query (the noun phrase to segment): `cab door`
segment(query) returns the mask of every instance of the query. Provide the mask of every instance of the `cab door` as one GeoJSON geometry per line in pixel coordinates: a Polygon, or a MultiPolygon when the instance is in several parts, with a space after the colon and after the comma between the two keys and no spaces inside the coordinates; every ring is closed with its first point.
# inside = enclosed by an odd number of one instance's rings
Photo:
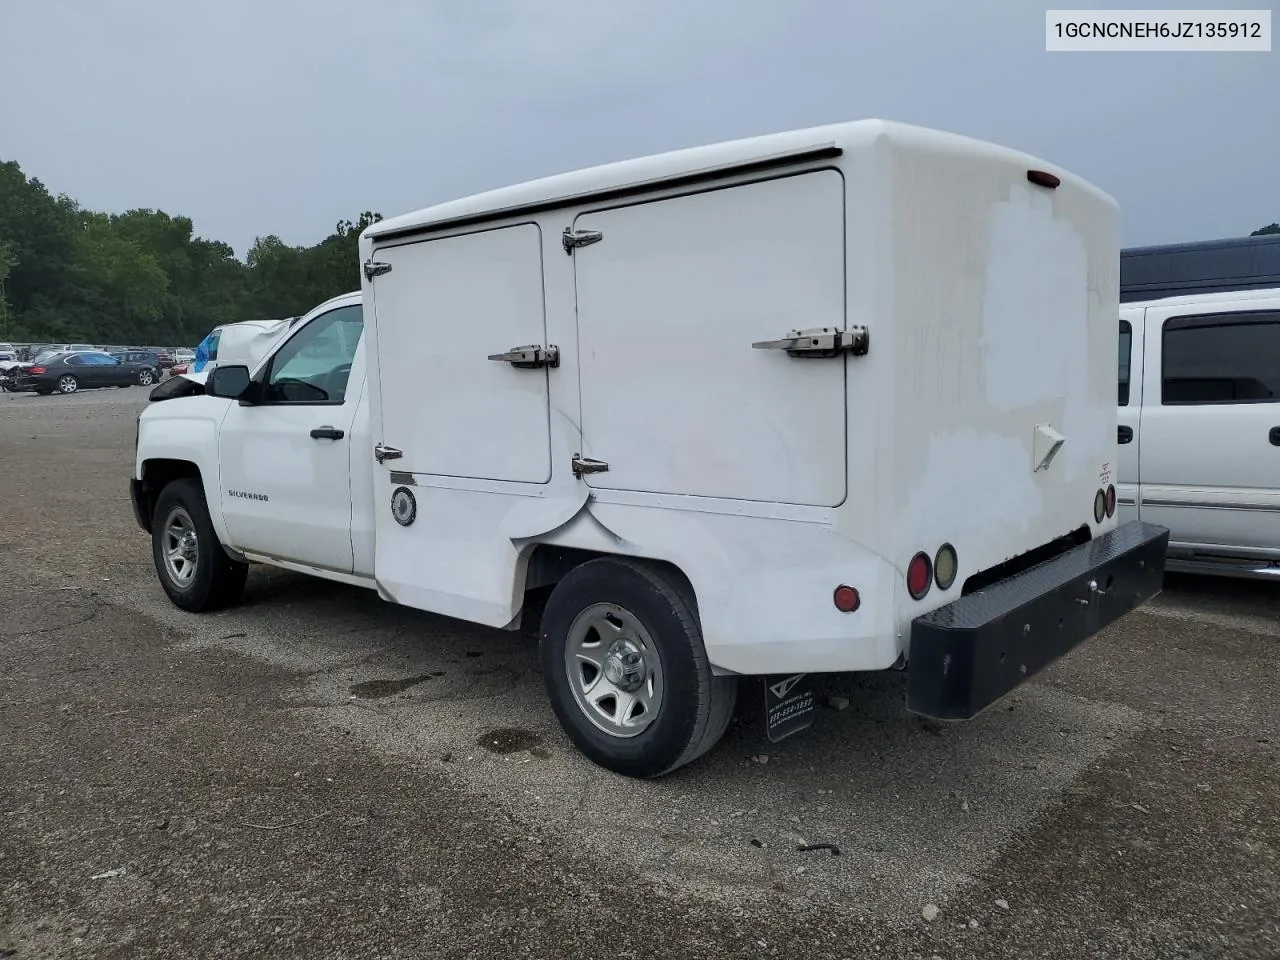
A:
{"type": "Polygon", "coordinates": [[[1170,527],[1171,542],[1210,554],[1215,547],[1280,549],[1280,297],[1254,297],[1194,306],[1151,306],[1146,309],[1145,336],[1146,373],[1140,454],[1142,520],[1170,527]]]}
{"type": "Polygon", "coordinates": [[[355,304],[331,308],[300,325],[270,358],[255,379],[262,383],[262,400],[252,405],[231,404],[219,434],[221,501],[231,543],[246,552],[342,573],[353,572],[351,529],[351,435],[364,373],[362,306],[355,304]]]}
{"type": "Polygon", "coordinates": [[[1118,513],[1121,523],[1138,519],[1141,479],[1139,458],[1143,388],[1143,335],[1144,307],[1123,307],[1120,312],[1119,333],[1118,407],[1117,425],[1118,457],[1116,472],[1118,513]]]}

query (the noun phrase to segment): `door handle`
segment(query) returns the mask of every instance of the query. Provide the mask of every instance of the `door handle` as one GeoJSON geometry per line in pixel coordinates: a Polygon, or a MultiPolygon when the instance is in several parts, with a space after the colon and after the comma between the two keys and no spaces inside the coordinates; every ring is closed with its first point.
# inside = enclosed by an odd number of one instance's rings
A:
{"type": "Polygon", "coordinates": [[[1280,426],[1270,428],[1269,435],[1269,441],[1272,446],[1280,446],[1280,426]]]}
{"type": "Polygon", "coordinates": [[[310,429],[310,436],[314,439],[330,439],[335,440],[342,439],[345,434],[343,430],[326,425],[321,427],[310,429]]]}
{"type": "Polygon", "coordinates": [[[507,362],[518,368],[535,368],[548,367],[555,368],[559,366],[559,354],[558,347],[554,345],[544,347],[536,344],[515,347],[503,353],[488,355],[487,359],[502,362],[507,362]]]}
{"type": "Polygon", "coordinates": [[[1119,444],[1126,444],[1132,442],[1133,438],[1133,431],[1132,427],[1125,425],[1119,425],[1117,433],[1119,444]]]}

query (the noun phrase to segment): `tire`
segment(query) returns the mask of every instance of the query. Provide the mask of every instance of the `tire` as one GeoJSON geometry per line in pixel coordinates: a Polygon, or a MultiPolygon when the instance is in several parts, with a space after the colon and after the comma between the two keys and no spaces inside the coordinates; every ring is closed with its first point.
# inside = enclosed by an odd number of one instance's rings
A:
{"type": "Polygon", "coordinates": [[[686,588],[648,564],[621,558],[598,558],[575,568],[556,585],[543,611],[539,650],[543,678],[553,710],[562,728],[580,751],[597,764],[616,773],[637,778],[659,777],[702,756],[723,737],[736,705],[737,677],[714,677],[706,652],[694,603],[686,588]],[[618,715],[631,696],[653,707],[618,715]],[[610,668],[594,666],[592,659],[610,668]],[[633,689],[641,672],[644,679],[633,689]]]}
{"type": "Polygon", "coordinates": [[[241,599],[249,566],[228,556],[218,539],[210,518],[202,486],[198,480],[186,478],[172,482],[163,489],[157,500],[152,523],[153,558],[160,584],[172,602],[181,609],[191,612],[207,612],[235,604],[241,599]],[[171,562],[169,554],[180,550],[181,554],[171,562]]]}
{"type": "Polygon", "coordinates": [[[75,376],[69,374],[60,376],[57,382],[57,392],[66,395],[75,394],[78,389],[78,381],[75,376]]]}
{"type": "Polygon", "coordinates": [[[155,377],[150,369],[145,369],[140,371],[137,379],[138,385],[145,387],[153,384],[155,380],[155,377]]]}

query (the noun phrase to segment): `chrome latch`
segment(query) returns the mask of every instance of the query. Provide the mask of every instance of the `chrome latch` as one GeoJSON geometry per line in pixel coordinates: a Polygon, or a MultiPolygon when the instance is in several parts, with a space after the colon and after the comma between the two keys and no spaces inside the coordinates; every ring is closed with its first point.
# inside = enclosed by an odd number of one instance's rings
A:
{"type": "Polygon", "coordinates": [[[374,448],[374,452],[375,460],[379,463],[389,460],[398,459],[402,458],[403,452],[399,449],[387,446],[381,443],[377,443],[374,448]]]}
{"type": "Polygon", "coordinates": [[[367,280],[371,280],[376,277],[391,272],[392,266],[390,263],[375,261],[371,259],[365,262],[363,266],[363,270],[367,280]]]}
{"type": "Polygon", "coordinates": [[[504,353],[489,355],[488,360],[508,362],[519,368],[532,368],[549,367],[554,368],[559,366],[559,354],[558,347],[553,345],[545,346],[535,344],[515,347],[504,353]]]}
{"type": "Polygon", "coordinates": [[[602,473],[609,471],[609,463],[602,461],[583,457],[576,452],[571,461],[573,474],[577,477],[581,477],[586,474],[602,473]]]}
{"type": "Polygon", "coordinates": [[[602,238],[602,231],[581,230],[575,231],[570,227],[566,227],[562,235],[562,244],[567,255],[571,255],[576,248],[599,242],[602,238]]]}
{"type": "Polygon", "coordinates": [[[791,357],[806,357],[810,358],[833,357],[845,352],[858,356],[867,354],[869,346],[869,334],[866,326],[854,326],[845,331],[827,327],[792,330],[788,336],[778,340],[754,342],[751,348],[783,350],[791,357]]]}

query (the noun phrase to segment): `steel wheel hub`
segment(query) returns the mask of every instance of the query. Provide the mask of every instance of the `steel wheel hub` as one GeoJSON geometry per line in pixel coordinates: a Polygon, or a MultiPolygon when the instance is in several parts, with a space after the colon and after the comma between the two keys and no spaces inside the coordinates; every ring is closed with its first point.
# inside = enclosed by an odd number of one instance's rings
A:
{"type": "Polygon", "coordinates": [[[571,623],[566,640],[564,665],[575,702],[592,724],[612,737],[629,738],[641,734],[657,717],[661,707],[664,685],[661,659],[656,645],[643,623],[627,609],[616,604],[598,603],[585,608],[571,623]]]}
{"type": "Polygon", "coordinates": [[[634,692],[642,686],[647,676],[647,667],[642,650],[628,639],[618,639],[610,648],[604,659],[604,674],[607,681],[624,692],[634,692]]]}
{"type": "Polygon", "coordinates": [[[198,563],[198,538],[192,518],[183,507],[175,507],[170,513],[164,527],[162,539],[163,559],[167,574],[172,582],[180,588],[185,589],[194,579],[198,563]]]}

